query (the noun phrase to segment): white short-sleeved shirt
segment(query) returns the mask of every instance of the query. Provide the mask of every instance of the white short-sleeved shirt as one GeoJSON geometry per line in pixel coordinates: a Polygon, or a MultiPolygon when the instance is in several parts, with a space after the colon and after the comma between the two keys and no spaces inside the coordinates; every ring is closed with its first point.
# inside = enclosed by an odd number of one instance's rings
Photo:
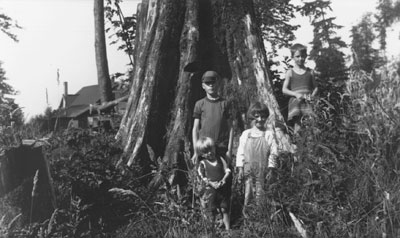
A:
{"type": "MultiPolygon", "coordinates": [[[[268,167],[277,167],[277,163],[278,147],[277,143],[274,137],[273,131],[269,130],[266,130],[264,134],[266,140],[268,145],[270,146],[270,154],[268,160],[268,167]]],[[[244,150],[249,134],[249,133],[255,129],[248,129],[244,131],[243,132],[241,136],[240,136],[238,149],[237,150],[236,163],[236,167],[243,167],[244,163],[246,162],[245,159],[244,150]]]]}

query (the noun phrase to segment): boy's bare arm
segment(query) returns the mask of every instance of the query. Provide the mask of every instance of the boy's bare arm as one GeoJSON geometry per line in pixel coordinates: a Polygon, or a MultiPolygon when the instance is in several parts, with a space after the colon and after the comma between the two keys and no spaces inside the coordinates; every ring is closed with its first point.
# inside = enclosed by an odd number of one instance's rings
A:
{"type": "Polygon", "coordinates": [[[241,183],[243,178],[244,178],[244,168],[242,167],[238,167],[238,179],[239,183],[241,183]]]}
{"type": "Polygon", "coordinates": [[[226,155],[230,160],[232,157],[232,153],[233,137],[234,129],[236,126],[236,124],[234,120],[232,120],[231,122],[230,120],[229,129],[229,134],[228,149],[226,155]]]}
{"type": "Polygon", "coordinates": [[[222,158],[221,159],[225,173],[223,178],[218,182],[218,187],[223,186],[226,182],[226,180],[231,172],[231,171],[227,165],[226,161],[222,158]]]}
{"type": "Polygon", "coordinates": [[[203,175],[201,166],[203,166],[203,164],[199,164],[198,168],[197,169],[198,174],[201,179],[205,182],[206,182],[206,178],[204,174],[203,175]]]}
{"type": "Polygon", "coordinates": [[[192,140],[193,146],[194,146],[198,139],[199,128],[200,124],[200,119],[196,118],[194,120],[192,132],[192,140]]]}
{"type": "Polygon", "coordinates": [[[194,165],[196,165],[198,162],[198,156],[195,147],[195,143],[196,143],[198,139],[199,127],[200,121],[197,117],[196,119],[195,117],[192,132],[192,146],[194,147],[194,151],[193,155],[191,159],[194,165]]]}
{"type": "Polygon", "coordinates": [[[315,97],[317,95],[318,91],[318,87],[315,87],[311,95],[311,97],[315,97]]]}
{"type": "Polygon", "coordinates": [[[244,163],[244,147],[246,143],[247,137],[248,137],[247,134],[243,133],[242,134],[239,139],[239,145],[237,149],[236,160],[236,166],[239,170],[238,177],[240,183],[243,178],[244,172],[244,167],[243,169],[244,163]]]}
{"type": "Polygon", "coordinates": [[[315,97],[318,92],[318,87],[317,83],[315,79],[315,73],[316,72],[312,71],[312,79],[313,87],[314,87],[313,91],[311,95],[313,97],[315,97]]]}

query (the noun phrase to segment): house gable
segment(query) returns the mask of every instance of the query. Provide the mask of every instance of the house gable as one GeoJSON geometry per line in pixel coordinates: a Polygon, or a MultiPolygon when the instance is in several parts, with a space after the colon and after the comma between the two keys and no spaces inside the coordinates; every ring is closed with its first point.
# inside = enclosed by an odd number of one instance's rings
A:
{"type": "Polygon", "coordinates": [[[71,118],[75,118],[82,114],[90,109],[90,104],[95,104],[101,102],[99,89],[98,85],[92,85],[81,88],[76,94],[70,95],[66,95],[68,96],[63,98],[60,104],[59,111],[57,117],[71,118]]]}

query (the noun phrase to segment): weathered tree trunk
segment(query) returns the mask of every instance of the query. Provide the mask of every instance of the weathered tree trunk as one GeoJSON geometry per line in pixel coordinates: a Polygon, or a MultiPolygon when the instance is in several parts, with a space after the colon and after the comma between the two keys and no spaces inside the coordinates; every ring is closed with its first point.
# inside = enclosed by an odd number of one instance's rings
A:
{"type": "Polygon", "coordinates": [[[164,158],[164,162],[172,161],[176,156],[177,152],[183,150],[188,151],[191,147],[192,112],[195,102],[205,95],[200,82],[201,74],[206,70],[215,70],[224,78],[223,95],[226,99],[234,101],[238,108],[242,107],[247,108],[252,101],[260,100],[266,103],[272,112],[273,118],[282,119],[270,82],[266,65],[265,52],[260,32],[254,21],[254,12],[252,0],[188,0],[184,1],[168,0],[143,0],[138,9],[138,15],[135,62],[132,86],[127,109],[122,121],[117,137],[125,146],[125,152],[129,157],[128,165],[131,165],[142,149],[147,149],[146,144],[152,148],[157,156],[164,158]],[[197,68],[190,73],[184,71],[185,66],[192,62],[196,62],[197,68]]]}
{"type": "Polygon", "coordinates": [[[113,100],[112,88],[109,73],[107,57],[106,46],[105,34],[104,23],[104,0],[94,0],[94,5],[95,39],[95,46],[96,62],[97,72],[98,84],[100,88],[102,104],[103,103],[113,100]]]}

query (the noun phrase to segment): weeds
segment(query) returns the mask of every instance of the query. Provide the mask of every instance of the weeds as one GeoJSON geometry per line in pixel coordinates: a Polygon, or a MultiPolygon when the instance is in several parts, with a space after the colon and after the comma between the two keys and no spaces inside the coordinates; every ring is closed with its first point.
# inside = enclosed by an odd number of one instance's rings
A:
{"type": "MultiPolygon", "coordinates": [[[[352,71],[347,86],[347,91],[341,95],[341,105],[332,105],[322,99],[314,102],[316,115],[305,122],[296,141],[298,149],[295,156],[282,154],[277,182],[265,186],[266,196],[260,205],[251,207],[248,218],[242,218],[243,188],[234,177],[231,209],[232,237],[396,237],[400,235],[400,163],[398,159],[400,154],[400,107],[398,102],[400,97],[399,77],[390,66],[377,73],[368,74],[362,71],[352,71]]],[[[182,172],[189,183],[185,185],[168,184],[169,173],[156,173],[148,168],[158,168],[157,164],[144,166],[140,161],[130,169],[119,162],[122,152],[120,146],[114,142],[113,135],[96,135],[84,130],[72,130],[50,136],[44,150],[49,160],[58,207],[47,220],[24,227],[21,211],[14,206],[21,194],[32,193],[16,189],[0,200],[0,236],[17,237],[205,237],[209,234],[208,221],[201,210],[198,197],[202,186],[196,179],[196,172],[192,169],[182,172]],[[156,191],[147,186],[154,176],[161,176],[162,185],[156,191]]],[[[16,139],[3,134],[2,142],[10,144],[16,139]]],[[[188,168],[193,168],[190,158],[187,154],[184,158],[188,168]]],[[[215,237],[229,236],[219,230],[215,237]]]]}

